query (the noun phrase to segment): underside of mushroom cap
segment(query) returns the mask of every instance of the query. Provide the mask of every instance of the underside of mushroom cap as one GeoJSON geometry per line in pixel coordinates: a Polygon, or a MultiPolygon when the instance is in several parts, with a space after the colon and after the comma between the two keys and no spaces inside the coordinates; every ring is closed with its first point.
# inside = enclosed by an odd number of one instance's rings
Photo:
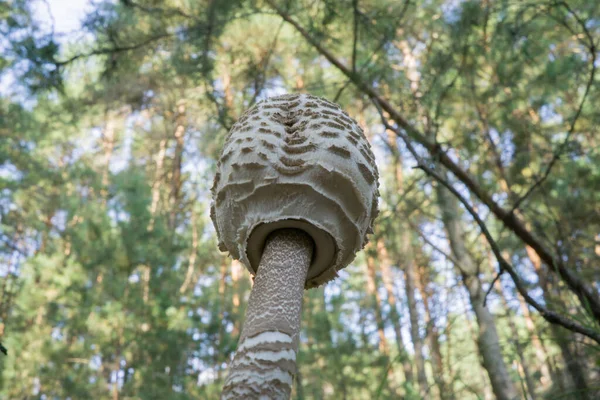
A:
{"type": "Polygon", "coordinates": [[[366,235],[372,232],[372,224],[377,212],[378,174],[371,148],[360,127],[336,105],[320,98],[304,94],[272,97],[259,103],[247,111],[231,129],[218,164],[212,192],[211,216],[219,237],[219,247],[244,263],[251,273],[256,273],[266,238],[273,230],[290,227],[305,230],[315,241],[315,250],[306,283],[307,288],[318,286],[336,277],[338,270],[348,265],[367,241],[366,235]]]}

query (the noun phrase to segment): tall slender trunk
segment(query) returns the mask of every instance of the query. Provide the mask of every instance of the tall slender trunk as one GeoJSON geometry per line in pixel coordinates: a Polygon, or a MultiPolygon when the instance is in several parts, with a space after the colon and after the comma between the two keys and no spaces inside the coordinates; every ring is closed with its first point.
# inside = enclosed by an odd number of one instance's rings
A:
{"type": "MultiPolygon", "coordinates": [[[[318,365],[320,369],[331,368],[335,373],[335,392],[341,400],[346,400],[348,396],[348,389],[344,372],[344,366],[342,363],[342,359],[338,357],[334,357],[333,360],[323,356],[318,357],[318,365]]],[[[319,291],[318,302],[318,306],[324,318],[323,318],[325,337],[325,342],[329,345],[333,345],[332,327],[331,320],[331,315],[327,310],[327,303],[324,289],[319,291]]],[[[327,388],[328,383],[327,380],[321,380],[321,393],[325,393],[327,388]]]]}
{"type": "Polygon", "coordinates": [[[555,374],[555,372],[549,358],[548,353],[545,347],[536,331],[536,327],[527,304],[522,296],[518,295],[520,308],[524,318],[526,327],[528,331],[529,335],[540,370],[540,384],[545,388],[549,386],[552,382],[552,378],[555,374]]]}
{"type": "Polygon", "coordinates": [[[405,288],[411,325],[410,330],[412,340],[415,354],[415,362],[417,373],[417,379],[419,387],[419,392],[422,397],[426,396],[428,388],[427,377],[425,371],[425,366],[423,354],[423,340],[420,335],[419,328],[419,323],[420,317],[417,308],[417,304],[415,295],[416,285],[416,267],[409,241],[408,234],[404,232],[403,237],[403,252],[405,256],[404,268],[405,276],[405,288]]]}
{"type": "Polygon", "coordinates": [[[227,258],[223,257],[220,268],[220,274],[218,290],[219,299],[218,310],[218,321],[219,325],[217,343],[215,355],[215,365],[217,365],[217,370],[218,378],[220,381],[222,371],[221,364],[223,360],[223,352],[224,346],[223,346],[225,330],[224,330],[226,323],[224,320],[226,304],[225,294],[227,270],[228,265],[227,258]]]}
{"type": "Polygon", "coordinates": [[[367,292],[370,298],[370,302],[375,314],[376,323],[379,339],[379,351],[389,358],[389,348],[384,330],[385,330],[381,309],[381,298],[377,289],[375,265],[375,261],[372,255],[367,255],[366,270],[367,288],[367,292]]]}
{"type": "Polygon", "coordinates": [[[425,313],[426,336],[429,340],[432,359],[432,366],[434,378],[439,390],[440,399],[445,400],[449,400],[455,397],[451,387],[447,385],[444,375],[443,361],[439,339],[439,333],[431,314],[429,299],[432,298],[432,293],[428,290],[429,278],[429,270],[428,266],[422,266],[418,269],[419,277],[417,281],[422,300],[425,313]]]}
{"type": "Polygon", "coordinates": [[[483,364],[489,376],[495,396],[499,400],[511,400],[518,399],[519,395],[511,379],[503,358],[495,323],[492,315],[484,304],[484,294],[479,276],[478,268],[468,252],[464,242],[465,232],[461,218],[461,213],[456,200],[447,189],[440,185],[436,185],[438,203],[442,214],[442,219],[447,232],[452,254],[459,263],[458,268],[463,278],[463,282],[468,292],[472,308],[476,316],[479,329],[478,344],[483,360],[483,364]]]}
{"type": "MultiPolygon", "coordinates": [[[[566,368],[565,368],[573,386],[578,390],[572,394],[574,400],[587,400],[591,397],[587,394],[589,389],[585,372],[580,362],[569,346],[569,342],[574,341],[574,334],[556,325],[551,325],[550,328],[554,339],[560,349],[566,368]]],[[[547,303],[551,303],[555,301],[555,297],[551,290],[550,284],[546,272],[543,268],[541,260],[533,250],[528,247],[526,247],[527,254],[535,269],[544,298],[547,303]]]]}
{"type": "MultiPolygon", "coordinates": [[[[482,368],[477,368],[479,379],[483,386],[482,391],[484,400],[492,400],[494,396],[490,388],[489,381],[489,375],[486,374],[482,368]]],[[[483,358],[480,346],[478,344],[478,334],[470,318],[465,314],[465,320],[467,327],[469,333],[473,342],[476,346],[480,363],[483,358]]],[[[461,302],[466,314],[468,306],[466,301],[463,296],[460,296],[461,302]]]]}
{"type": "MultiPolygon", "coordinates": [[[[155,222],[161,195],[161,187],[163,176],[164,166],[168,142],[168,138],[164,138],[160,141],[158,154],[156,156],[156,163],[153,183],[151,189],[150,220],[146,228],[147,232],[152,232],[154,229],[155,222]]],[[[141,272],[142,300],[144,304],[148,303],[150,291],[150,284],[152,277],[151,265],[141,265],[139,268],[141,272]]]]}
{"type": "Polygon", "coordinates": [[[173,231],[176,227],[179,203],[180,203],[182,183],[182,164],[185,141],[185,132],[186,128],[185,124],[186,110],[186,106],[184,101],[180,101],[177,105],[177,114],[175,118],[175,129],[173,134],[175,141],[175,149],[173,159],[171,185],[171,190],[169,198],[170,207],[169,220],[169,228],[173,231]]]}
{"type": "Polygon", "coordinates": [[[388,302],[390,306],[390,317],[394,330],[399,357],[403,368],[405,381],[411,385],[414,379],[412,365],[402,337],[401,328],[401,320],[398,311],[398,306],[395,293],[395,289],[393,282],[390,257],[385,245],[383,239],[380,239],[377,244],[378,257],[380,261],[380,265],[382,273],[382,278],[387,294],[388,302]]]}
{"type": "Polygon", "coordinates": [[[190,223],[192,231],[192,247],[190,253],[188,257],[188,268],[183,282],[179,290],[181,294],[186,292],[193,279],[198,249],[198,228],[196,222],[196,214],[193,209],[191,212],[191,219],[190,223]]]}
{"type": "MultiPolygon", "coordinates": [[[[559,382],[562,380],[555,374],[547,356],[547,352],[544,348],[537,334],[527,306],[524,299],[519,295],[519,299],[529,333],[535,350],[536,356],[540,364],[540,381],[543,386],[548,386],[552,380],[552,376],[557,377],[559,382]]],[[[500,185],[503,191],[508,194],[509,198],[515,201],[519,196],[515,194],[507,178],[501,158],[494,141],[490,133],[490,129],[487,122],[486,113],[479,109],[478,110],[487,133],[487,138],[491,146],[497,168],[500,175],[499,180],[500,185]]],[[[539,253],[534,248],[525,243],[525,249],[528,257],[534,266],[538,275],[540,285],[543,290],[545,301],[549,299],[547,291],[547,277],[542,273],[541,266],[541,258],[539,253]]],[[[522,220],[525,221],[518,209],[513,213],[522,220]]],[[[558,329],[551,325],[551,331],[556,332],[558,329]]],[[[530,224],[525,223],[526,229],[531,230],[530,224]]],[[[563,352],[563,357],[567,356],[569,352],[563,352]]],[[[575,368],[574,374],[578,375],[577,368],[575,368]]],[[[539,120],[539,117],[535,117],[539,120]]]]}
{"type": "Polygon", "coordinates": [[[449,399],[451,400],[455,399],[454,386],[455,379],[454,375],[452,359],[453,359],[452,354],[453,347],[452,336],[452,323],[450,318],[448,318],[448,314],[446,311],[445,315],[446,319],[446,324],[444,332],[446,337],[446,346],[447,350],[446,355],[446,367],[447,375],[449,379],[449,389],[452,397],[449,399]]]}
{"type": "Polygon", "coordinates": [[[153,231],[155,222],[155,216],[157,212],[160,199],[160,194],[161,180],[163,175],[164,163],[165,159],[168,140],[165,138],[160,141],[158,154],[156,156],[156,163],[154,180],[152,185],[151,192],[151,201],[150,210],[151,218],[147,228],[148,231],[153,231]]]}
{"type": "MultiPolygon", "coordinates": [[[[414,350],[414,358],[420,395],[425,396],[428,390],[428,386],[423,353],[423,340],[420,335],[419,330],[419,315],[416,302],[415,291],[417,286],[415,270],[416,266],[414,261],[412,245],[410,242],[410,233],[400,225],[400,255],[403,259],[401,264],[405,273],[405,291],[407,299],[407,304],[409,312],[411,341],[412,339],[414,350]]],[[[402,193],[404,189],[404,181],[402,165],[400,154],[395,140],[390,142],[390,147],[393,153],[394,183],[394,188],[397,193],[402,193]]]]}
{"type": "MultiPolygon", "coordinates": [[[[316,348],[316,339],[314,333],[314,316],[318,314],[319,310],[320,302],[322,299],[323,307],[325,307],[324,293],[319,293],[324,290],[319,288],[308,291],[307,296],[305,296],[305,303],[306,307],[304,311],[304,315],[308,315],[306,326],[307,335],[306,346],[309,355],[310,355],[318,360],[321,354],[316,348]]],[[[323,399],[323,375],[319,373],[314,374],[312,369],[308,370],[312,373],[305,379],[309,382],[307,386],[310,390],[310,396],[317,399],[323,399]]],[[[310,360],[315,364],[314,359],[310,360]]]]}
{"type": "Polygon", "coordinates": [[[500,297],[503,309],[505,309],[507,313],[507,319],[517,355],[519,358],[526,385],[526,389],[531,400],[535,400],[537,397],[535,390],[535,385],[531,375],[528,363],[525,356],[525,349],[521,341],[517,326],[514,321],[514,316],[510,309],[503,287],[499,279],[495,284],[495,285],[500,297]]]}
{"type": "MultiPolygon", "coordinates": [[[[372,245],[369,245],[366,250],[367,254],[366,270],[367,286],[367,292],[369,295],[371,300],[370,302],[374,309],[379,340],[379,350],[385,357],[388,363],[390,359],[390,352],[388,342],[385,333],[385,326],[381,308],[382,300],[378,290],[375,262],[373,255],[374,250],[372,245]]],[[[390,364],[390,366],[387,370],[387,380],[388,386],[391,391],[394,384],[393,379],[393,364],[390,364]]]]}
{"type": "Polygon", "coordinates": [[[242,313],[241,306],[241,294],[245,288],[241,283],[240,277],[243,273],[244,268],[240,262],[234,259],[231,263],[232,293],[232,313],[234,317],[233,321],[232,337],[236,337],[240,331],[240,322],[242,313]]]}
{"type": "Polygon", "coordinates": [[[100,193],[103,205],[104,203],[105,205],[108,197],[108,190],[110,174],[110,164],[115,144],[115,123],[113,114],[108,110],[106,110],[104,115],[105,125],[102,135],[102,146],[104,150],[104,168],[102,172],[101,185],[101,189],[100,193]]]}

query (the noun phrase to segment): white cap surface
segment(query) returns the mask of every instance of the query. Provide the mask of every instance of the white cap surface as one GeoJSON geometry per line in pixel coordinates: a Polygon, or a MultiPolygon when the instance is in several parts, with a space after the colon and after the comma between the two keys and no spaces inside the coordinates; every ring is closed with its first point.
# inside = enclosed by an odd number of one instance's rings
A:
{"type": "Polygon", "coordinates": [[[272,97],[253,106],[234,124],[226,141],[219,161],[212,191],[213,197],[211,216],[219,238],[219,248],[244,263],[252,274],[256,273],[266,238],[271,231],[282,228],[297,228],[306,231],[315,241],[315,249],[305,286],[309,288],[320,285],[336,277],[338,270],[347,266],[367,241],[366,235],[372,232],[372,225],[377,213],[378,173],[370,146],[358,124],[336,105],[324,99],[304,94],[272,97]]]}

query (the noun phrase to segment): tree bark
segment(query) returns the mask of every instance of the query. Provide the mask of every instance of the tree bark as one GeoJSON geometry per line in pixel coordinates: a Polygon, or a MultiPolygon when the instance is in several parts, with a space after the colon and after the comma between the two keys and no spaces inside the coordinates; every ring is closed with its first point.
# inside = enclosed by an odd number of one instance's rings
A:
{"type": "Polygon", "coordinates": [[[172,231],[175,229],[177,221],[178,207],[181,199],[182,177],[182,165],[185,140],[185,129],[186,131],[185,121],[186,107],[185,102],[181,101],[177,106],[177,112],[175,120],[175,129],[173,134],[175,141],[175,149],[173,159],[170,200],[169,227],[172,231]]]}
{"type": "Polygon", "coordinates": [[[424,266],[419,268],[419,278],[417,281],[422,299],[425,313],[426,335],[429,339],[430,345],[430,350],[432,358],[432,367],[435,381],[439,390],[441,400],[453,399],[455,397],[451,387],[448,387],[444,375],[443,361],[439,339],[439,334],[431,313],[429,302],[432,295],[427,288],[430,280],[427,267],[424,266]]]}
{"type": "MultiPolygon", "coordinates": [[[[490,388],[489,381],[489,374],[486,380],[486,373],[484,373],[482,368],[477,368],[478,374],[483,387],[480,393],[482,393],[485,400],[493,400],[493,394],[490,388]]],[[[480,361],[483,357],[480,346],[478,344],[478,334],[469,317],[465,314],[465,320],[467,327],[469,333],[473,342],[475,343],[480,361]]],[[[468,306],[466,301],[462,295],[460,297],[461,304],[464,309],[466,313],[468,306]]]]}
{"type": "MultiPolygon", "coordinates": [[[[569,342],[573,339],[573,333],[552,324],[550,328],[554,339],[560,348],[562,357],[564,361],[567,373],[572,383],[578,391],[572,394],[574,399],[581,400],[589,400],[589,395],[587,394],[588,388],[587,380],[583,368],[578,359],[573,353],[569,346],[569,342]]],[[[544,298],[546,303],[551,303],[555,300],[545,271],[542,265],[542,261],[529,247],[526,248],[527,254],[535,269],[544,298]]]]}
{"type": "Polygon", "coordinates": [[[159,151],[156,157],[156,166],[154,180],[152,186],[151,193],[152,201],[150,206],[150,210],[151,218],[147,228],[149,232],[153,231],[155,222],[155,216],[157,212],[160,199],[160,191],[161,181],[163,173],[164,163],[168,141],[167,139],[161,139],[159,146],[159,151]]]}
{"type": "Polygon", "coordinates": [[[230,368],[221,397],[223,399],[250,398],[258,398],[262,396],[270,398],[289,398],[296,369],[296,357],[299,339],[302,300],[305,282],[313,251],[313,240],[301,230],[283,229],[273,233],[267,240],[249,300],[245,321],[238,347],[230,368]]]}
{"type": "Polygon", "coordinates": [[[104,150],[104,168],[102,172],[100,196],[101,195],[102,204],[105,205],[108,197],[108,190],[110,175],[110,164],[115,144],[115,123],[113,114],[107,109],[104,114],[105,126],[102,135],[102,146],[104,150]]]}
{"type": "Polygon", "coordinates": [[[529,393],[529,398],[532,400],[536,399],[535,387],[525,355],[525,349],[520,340],[518,329],[513,319],[514,316],[510,309],[503,287],[499,279],[496,282],[496,288],[500,296],[502,307],[507,311],[507,319],[510,330],[513,337],[516,352],[519,358],[525,380],[527,392],[529,393]]]}
{"type": "Polygon", "coordinates": [[[180,294],[184,294],[191,283],[194,275],[194,271],[197,257],[199,240],[198,233],[198,229],[196,221],[196,214],[194,210],[192,210],[190,223],[192,231],[192,245],[190,253],[188,257],[188,268],[183,282],[179,290],[180,294]]]}
{"type": "Polygon", "coordinates": [[[408,243],[408,238],[406,232],[402,241],[405,241],[403,253],[407,256],[404,263],[405,281],[405,288],[411,325],[410,329],[411,337],[413,343],[415,355],[415,363],[417,371],[417,379],[419,386],[419,390],[421,397],[425,397],[428,389],[427,377],[425,371],[425,366],[423,354],[423,340],[420,335],[419,330],[419,323],[420,317],[417,309],[415,293],[416,287],[415,264],[410,247],[408,243]]]}
{"type": "MultiPolygon", "coordinates": [[[[385,333],[385,326],[381,308],[382,300],[377,289],[378,285],[377,284],[375,261],[374,257],[370,253],[374,250],[372,245],[369,245],[367,252],[366,274],[367,280],[367,293],[368,293],[375,312],[375,316],[379,340],[379,351],[385,356],[388,361],[390,360],[390,352],[388,342],[385,333]]],[[[393,364],[390,364],[390,368],[387,368],[388,385],[392,391],[393,379],[393,364]]]]}
{"type": "Polygon", "coordinates": [[[224,321],[226,308],[226,300],[225,296],[226,288],[226,278],[227,274],[228,260],[224,257],[221,261],[218,291],[219,298],[218,311],[218,320],[219,324],[217,341],[216,345],[217,348],[215,354],[215,365],[217,365],[218,371],[217,373],[219,381],[221,379],[222,369],[221,367],[223,359],[223,354],[224,346],[223,346],[225,334],[225,328],[226,322],[224,321]]]}
{"type": "Polygon", "coordinates": [[[411,385],[414,379],[413,374],[412,364],[406,350],[401,331],[401,323],[393,282],[391,267],[391,260],[384,243],[382,239],[377,242],[378,255],[382,272],[382,278],[387,294],[388,302],[390,306],[390,319],[391,319],[395,334],[399,357],[403,367],[405,381],[411,385]]]}
{"type": "Polygon", "coordinates": [[[525,320],[525,324],[529,334],[530,339],[534,349],[535,355],[539,365],[540,371],[540,382],[543,388],[547,388],[552,383],[554,371],[549,359],[548,353],[538,334],[537,334],[535,325],[528,307],[522,296],[518,295],[520,308],[525,320]]]}
{"type": "Polygon", "coordinates": [[[497,331],[493,316],[484,305],[484,294],[478,273],[478,269],[467,250],[464,241],[464,230],[460,217],[461,213],[456,200],[443,185],[437,185],[436,188],[438,201],[442,215],[442,219],[447,232],[452,254],[459,263],[458,268],[463,278],[463,282],[469,295],[470,302],[478,323],[479,330],[477,343],[483,359],[483,364],[489,376],[495,396],[499,400],[513,400],[518,399],[519,395],[511,379],[503,359],[497,331]]]}
{"type": "Polygon", "coordinates": [[[377,289],[376,279],[375,262],[374,258],[370,255],[367,255],[366,271],[367,285],[367,292],[371,299],[371,302],[374,309],[377,329],[379,338],[379,351],[389,358],[389,348],[384,331],[385,329],[381,309],[381,298],[377,289]]]}

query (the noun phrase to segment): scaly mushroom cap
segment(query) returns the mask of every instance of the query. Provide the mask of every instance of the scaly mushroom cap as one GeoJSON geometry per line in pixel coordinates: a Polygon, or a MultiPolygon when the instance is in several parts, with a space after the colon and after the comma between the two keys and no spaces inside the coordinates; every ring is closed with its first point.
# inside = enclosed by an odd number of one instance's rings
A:
{"type": "Polygon", "coordinates": [[[336,105],[324,99],[309,95],[301,94],[271,97],[250,108],[233,126],[226,140],[217,168],[212,193],[211,216],[219,238],[219,248],[244,263],[252,274],[256,273],[266,238],[270,232],[282,228],[295,228],[303,230],[313,237],[315,249],[306,281],[306,288],[316,287],[336,277],[337,271],[347,266],[367,242],[367,234],[372,233],[372,223],[377,214],[378,173],[371,148],[358,124],[336,105]]]}

